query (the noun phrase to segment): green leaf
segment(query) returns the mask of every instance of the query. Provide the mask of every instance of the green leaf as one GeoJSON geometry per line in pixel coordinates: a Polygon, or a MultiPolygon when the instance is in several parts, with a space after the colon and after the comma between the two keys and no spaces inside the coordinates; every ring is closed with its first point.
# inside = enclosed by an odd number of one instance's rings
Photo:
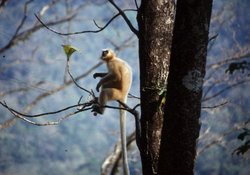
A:
{"type": "Polygon", "coordinates": [[[166,89],[162,89],[158,94],[160,96],[165,96],[166,94],[166,89]]]}
{"type": "Polygon", "coordinates": [[[67,57],[67,60],[69,60],[71,56],[75,51],[79,51],[80,50],[75,47],[70,45],[62,45],[62,46],[67,57]]]}
{"type": "Polygon", "coordinates": [[[159,106],[159,110],[162,114],[166,101],[166,90],[162,90],[159,94],[160,98],[159,102],[160,102],[159,106]]]}

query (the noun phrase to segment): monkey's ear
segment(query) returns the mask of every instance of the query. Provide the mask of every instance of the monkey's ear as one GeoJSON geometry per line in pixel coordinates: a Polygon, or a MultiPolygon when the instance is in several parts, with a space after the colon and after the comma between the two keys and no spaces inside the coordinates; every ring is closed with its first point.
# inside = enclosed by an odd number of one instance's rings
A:
{"type": "Polygon", "coordinates": [[[69,60],[71,55],[76,51],[78,51],[80,50],[75,47],[70,45],[62,45],[62,46],[67,57],[67,60],[69,60]]]}

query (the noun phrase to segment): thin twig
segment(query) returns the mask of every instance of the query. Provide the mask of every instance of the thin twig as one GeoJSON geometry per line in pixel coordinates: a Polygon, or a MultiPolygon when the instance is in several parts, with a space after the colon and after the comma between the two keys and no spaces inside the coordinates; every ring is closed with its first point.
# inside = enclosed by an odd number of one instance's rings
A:
{"type": "Polygon", "coordinates": [[[238,86],[245,83],[249,83],[250,81],[250,80],[244,80],[239,82],[238,82],[229,86],[224,88],[210,96],[203,99],[202,101],[204,102],[212,99],[218,96],[226,91],[227,91],[233,88],[234,87],[238,86]]]}
{"type": "Polygon", "coordinates": [[[72,105],[62,109],[55,111],[51,112],[47,112],[43,113],[30,115],[22,113],[10,107],[4,102],[1,102],[0,100],[0,104],[4,107],[13,112],[19,115],[30,118],[35,118],[45,116],[57,114],[68,110],[74,108],[78,107],[84,105],[82,104],[72,105]]]}
{"type": "Polygon", "coordinates": [[[136,8],[137,8],[138,11],[139,7],[137,0],[134,0],[136,8]]]}
{"type": "Polygon", "coordinates": [[[67,71],[71,78],[71,79],[78,88],[88,93],[92,96],[93,96],[92,92],[80,86],[76,81],[73,76],[70,72],[69,63],[68,59],[67,61],[66,65],[67,63],[66,67],[67,71]]]}
{"type": "MultiPolygon", "coordinates": [[[[10,111],[14,116],[23,120],[24,121],[37,126],[45,126],[54,125],[58,125],[63,121],[68,118],[80,112],[83,112],[81,111],[75,111],[63,117],[58,119],[59,120],[46,122],[44,123],[40,123],[32,121],[20,115],[16,114],[12,111],[10,111]]],[[[90,110],[91,108],[87,109],[85,110],[90,110]]]]}
{"type": "Polygon", "coordinates": [[[236,60],[240,60],[250,57],[250,50],[248,49],[247,48],[244,52],[239,55],[234,56],[230,58],[220,61],[219,61],[215,63],[210,64],[206,66],[206,69],[217,68],[218,68],[224,65],[236,60]]]}
{"type": "Polygon", "coordinates": [[[2,130],[8,128],[14,123],[15,123],[15,121],[16,117],[13,117],[4,122],[0,124],[0,130],[2,130]]]}
{"type": "Polygon", "coordinates": [[[216,34],[210,38],[209,38],[208,42],[212,42],[211,41],[216,39],[217,38],[219,34],[218,33],[216,34]]]}
{"type": "Polygon", "coordinates": [[[24,14],[22,18],[20,23],[16,29],[13,36],[12,37],[6,45],[5,47],[1,48],[0,49],[0,53],[1,53],[3,49],[7,46],[11,45],[14,40],[17,36],[20,30],[23,26],[27,18],[27,9],[29,4],[33,1],[35,0],[30,0],[26,2],[25,3],[23,12],[24,14]]]}
{"type": "Polygon", "coordinates": [[[138,97],[130,93],[128,94],[128,98],[132,98],[139,99],[140,101],[140,97],[138,97]]]}
{"type": "MultiPolygon", "coordinates": [[[[28,113],[31,109],[34,106],[41,100],[48,96],[53,94],[64,89],[70,85],[74,84],[73,83],[73,80],[70,80],[68,81],[64,84],[63,85],[51,90],[47,92],[45,92],[36,97],[36,99],[31,102],[26,108],[24,111],[26,113],[28,113]]],[[[77,81],[87,76],[88,75],[94,70],[98,67],[104,63],[101,61],[95,65],[87,71],[81,75],[75,78],[75,81],[77,81]]]]}
{"type": "MultiPolygon", "coordinates": [[[[6,45],[1,48],[0,49],[0,53],[1,53],[10,48],[18,42],[20,41],[24,41],[26,39],[32,34],[39,30],[39,29],[43,27],[43,25],[41,24],[39,25],[37,25],[22,32],[21,32],[15,36],[15,37],[10,40],[9,41],[6,45]]],[[[71,16],[57,20],[58,21],[52,21],[47,23],[46,26],[52,26],[66,22],[69,20],[73,19],[76,15],[71,15],[71,16]]]]}
{"type": "Polygon", "coordinates": [[[31,88],[36,88],[41,90],[44,91],[44,90],[38,87],[40,85],[44,83],[45,82],[41,81],[40,82],[33,84],[35,85],[30,85],[27,87],[23,87],[9,90],[5,92],[0,92],[0,97],[5,97],[3,96],[9,95],[13,93],[25,91],[27,91],[31,88]]]}
{"type": "Polygon", "coordinates": [[[56,125],[57,125],[63,121],[64,120],[76,114],[85,111],[90,110],[93,108],[88,106],[93,106],[92,105],[92,103],[89,103],[87,106],[87,103],[85,103],[85,107],[89,107],[88,108],[80,109],[82,110],[77,110],[62,117],[55,121],[51,121],[43,123],[38,123],[26,118],[32,118],[46,116],[59,113],[78,106],[82,105],[83,104],[73,105],[68,107],[57,111],[44,113],[33,115],[24,114],[15,110],[11,108],[4,102],[0,102],[1,105],[7,109],[8,109],[8,111],[12,113],[15,117],[20,119],[31,124],[39,126],[56,125]]]}
{"type": "Polygon", "coordinates": [[[241,129],[245,126],[247,126],[247,123],[243,122],[244,123],[236,124],[229,130],[223,133],[222,133],[220,137],[216,138],[209,143],[207,144],[202,148],[201,148],[197,151],[197,155],[199,155],[204,152],[204,151],[217,144],[219,144],[224,140],[222,139],[229,135],[235,132],[236,131],[241,129]]]}
{"type": "MultiPolygon", "coordinates": [[[[93,109],[93,104],[97,101],[94,99],[91,100],[85,103],[73,105],[67,107],[56,111],[51,112],[47,112],[38,114],[35,114],[31,115],[22,113],[8,106],[6,102],[1,102],[0,100],[0,105],[1,105],[7,109],[9,111],[16,117],[22,119],[22,120],[31,124],[41,126],[52,125],[56,125],[67,118],[81,112],[93,109]],[[81,109],[75,109],[77,110],[73,112],[68,114],[63,117],[59,118],[57,121],[53,121],[44,123],[37,123],[26,118],[35,118],[52,115],[61,113],[73,108],[79,107],[80,105],[81,107],[81,109]]],[[[113,109],[126,110],[131,113],[134,114],[136,113],[130,108],[126,105],[126,107],[122,108],[118,107],[105,105],[104,107],[107,108],[113,109]]],[[[134,109],[136,108],[135,106],[134,109]]]]}
{"type": "Polygon", "coordinates": [[[114,42],[114,40],[113,40],[108,37],[105,39],[109,41],[108,42],[113,45],[115,53],[116,52],[120,52],[122,50],[126,49],[126,47],[131,47],[131,45],[132,45],[134,41],[133,42],[134,34],[132,34],[132,35],[128,37],[128,38],[121,42],[119,40],[119,43],[114,42]]]}
{"type": "Polygon", "coordinates": [[[26,20],[27,16],[27,8],[29,4],[33,1],[35,0],[30,0],[26,2],[25,1],[24,10],[24,14],[22,19],[14,34],[14,37],[13,35],[12,39],[15,38],[15,37],[18,33],[24,24],[26,20]]]}
{"type": "MultiPolygon", "coordinates": [[[[116,174],[114,173],[118,171],[117,170],[119,163],[120,159],[121,161],[122,155],[121,140],[117,141],[114,147],[114,149],[105,159],[102,164],[101,169],[101,175],[105,175],[109,174],[111,175],[116,174]]],[[[128,147],[132,144],[135,139],[135,131],[128,136],[127,137],[127,147],[128,147]]]]}
{"type": "Polygon", "coordinates": [[[133,26],[131,22],[126,15],[123,10],[121,10],[113,0],[108,0],[118,11],[125,21],[132,32],[138,37],[139,35],[139,33],[137,29],[133,26]]]}
{"type": "Polygon", "coordinates": [[[219,104],[212,106],[204,106],[200,108],[204,109],[213,109],[221,107],[229,103],[227,102],[229,101],[224,101],[226,102],[223,102],[219,104]]]}
{"type": "MultiPolygon", "coordinates": [[[[98,26],[96,22],[94,20],[94,24],[97,26],[98,30],[85,30],[77,32],[73,32],[65,33],[59,32],[51,28],[47,25],[39,18],[37,14],[34,14],[38,21],[46,28],[50,31],[59,35],[65,35],[63,36],[74,35],[88,33],[98,33],[105,29],[114,19],[120,15],[121,15],[121,13],[120,11],[119,13],[115,15],[102,27],[98,26]]],[[[132,11],[129,9],[127,10],[123,10],[125,11],[132,11]]],[[[123,13],[124,13],[123,11],[121,12],[123,13]]]]}

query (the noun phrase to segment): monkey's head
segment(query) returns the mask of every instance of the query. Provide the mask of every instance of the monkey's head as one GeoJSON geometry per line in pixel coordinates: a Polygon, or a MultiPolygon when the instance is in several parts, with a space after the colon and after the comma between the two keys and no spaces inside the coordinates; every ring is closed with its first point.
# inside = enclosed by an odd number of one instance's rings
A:
{"type": "Polygon", "coordinates": [[[101,59],[105,61],[109,61],[114,58],[115,58],[115,56],[114,52],[110,49],[103,49],[102,52],[101,59]]]}

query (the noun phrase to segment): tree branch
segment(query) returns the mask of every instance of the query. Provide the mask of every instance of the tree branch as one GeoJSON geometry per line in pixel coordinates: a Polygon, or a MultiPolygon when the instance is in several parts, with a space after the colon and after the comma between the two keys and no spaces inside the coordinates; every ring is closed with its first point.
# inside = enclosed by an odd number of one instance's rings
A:
{"type": "MultiPolygon", "coordinates": [[[[56,125],[60,124],[62,121],[80,112],[83,112],[81,111],[77,111],[70,113],[63,117],[58,119],[57,121],[51,121],[43,123],[40,123],[32,121],[22,116],[26,114],[22,114],[22,115],[16,113],[12,110],[6,105],[5,105],[8,110],[12,113],[14,117],[18,118],[30,124],[36,125],[37,126],[41,126],[56,125]]],[[[87,110],[91,109],[90,107],[89,109],[85,109],[87,110]]],[[[2,102],[1,103],[2,105],[2,102]]]]}
{"type": "MultiPolygon", "coordinates": [[[[91,33],[98,33],[105,29],[114,19],[120,15],[121,15],[121,13],[120,11],[119,13],[115,15],[102,27],[101,27],[94,21],[95,26],[99,29],[97,30],[85,30],[77,32],[73,32],[65,33],[59,32],[51,28],[47,25],[39,18],[37,14],[34,14],[37,19],[44,27],[50,31],[59,35],[65,35],[63,36],[74,35],[80,34],[91,33]]],[[[125,11],[132,11],[131,9],[127,9],[127,10],[122,11],[123,14],[124,12],[125,11]]]]}
{"type": "MultiPolygon", "coordinates": [[[[242,129],[245,125],[246,127],[248,123],[242,122],[244,123],[236,124],[231,128],[231,129],[227,131],[222,134],[217,138],[216,138],[209,143],[204,146],[204,147],[199,149],[197,152],[197,156],[198,156],[204,152],[206,150],[213,146],[221,143],[222,141],[223,143],[223,138],[224,138],[229,135],[233,133],[238,130],[242,129]]],[[[199,139],[200,141],[200,138],[199,139]]]]}
{"type": "Polygon", "coordinates": [[[139,36],[138,31],[136,28],[135,29],[131,22],[126,15],[123,10],[120,9],[117,5],[118,4],[115,4],[113,0],[108,0],[118,11],[125,21],[129,27],[132,32],[138,37],[139,36]]]}
{"type": "MultiPolygon", "coordinates": [[[[4,47],[0,48],[0,53],[1,53],[10,48],[15,44],[20,41],[24,41],[26,39],[32,34],[37,31],[45,25],[40,24],[40,25],[35,26],[20,33],[16,35],[13,35],[16,37],[11,37],[13,38],[9,40],[9,41],[4,47]]],[[[52,21],[47,23],[46,26],[52,26],[66,22],[74,18],[76,16],[75,14],[70,16],[69,16],[65,18],[60,19],[56,21],[52,21]]]]}
{"type": "Polygon", "coordinates": [[[139,8],[139,4],[138,6],[137,0],[134,0],[136,8],[137,8],[138,11],[139,8]]]}
{"type": "Polygon", "coordinates": [[[4,107],[10,112],[14,115],[14,117],[18,118],[22,120],[31,124],[39,126],[56,125],[60,124],[62,121],[76,114],[85,111],[90,110],[93,108],[89,106],[92,106],[94,102],[92,99],[91,101],[81,104],[80,104],[69,106],[65,108],[55,111],[51,112],[43,113],[32,115],[25,114],[17,111],[12,108],[11,108],[4,102],[0,102],[0,104],[4,107]],[[35,118],[40,117],[57,114],[61,113],[73,108],[80,107],[81,105],[81,109],[79,111],[78,109],[73,112],[66,115],[62,117],[55,121],[51,121],[43,123],[39,123],[32,121],[26,118],[35,118]]]}
{"type": "Polygon", "coordinates": [[[68,59],[66,64],[68,65],[66,65],[67,71],[71,78],[71,79],[76,86],[80,89],[88,93],[94,98],[95,98],[94,93],[93,95],[92,91],[90,91],[80,86],[76,81],[73,76],[70,72],[69,64],[69,60],[68,59]]]}
{"type": "MultiPolygon", "coordinates": [[[[78,101],[78,104],[69,106],[65,108],[55,111],[37,114],[30,115],[28,114],[22,113],[10,107],[4,102],[1,102],[0,100],[0,105],[1,105],[5,108],[10,112],[12,113],[14,117],[21,119],[24,121],[34,125],[41,126],[53,125],[57,125],[69,117],[81,112],[93,109],[93,105],[97,103],[96,98],[84,103],[79,103],[78,101]],[[39,123],[32,121],[26,118],[35,118],[47,116],[62,113],[60,112],[65,112],[71,109],[75,109],[73,108],[78,108],[73,112],[68,114],[60,118],[56,121],[52,121],[44,123],[39,123]]],[[[132,109],[127,106],[123,108],[105,105],[104,107],[106,108],[122,110],[126,110],[134,115],[135,114],[139,112],[135,111],[135,109],[139,106],[137,105],[132,109]]]]}
{"type": "Polygon", "coordinates": [[[200,108],[205,109],[213,109],[221,107],[229,103],[227,102],[229,101],[225,101],[221,103],[213,106],[203,106],[200,108]]]}
{"type": "Polygon", "coordinates": [[[35,0],[30,0],[26,2],[25,1],[24,10],[24,14],[22,19],[13,36],[12,39],[15,38],[15,37],[18,33],[24,24],[26,20],[27,16],[27,9],[29,4],[33,1],[35,0]]]}
{"type": "Polygon", "coordinates": [[[35,0],[28,0],[30,1],[26,1],[24,7],[24,14],[22,18],[20,23],[16,29],[16,32],[15,30],[14,34],[11,39],[10,39],[8,44],[2,48],[0,49],[0,53],[7,48],[9,48],[9,44],[10,46],[14,40],[17,36],[20,30],[23,26],[26,20],[27,16],[27,9],[29,4],[33,1],[35,0]]]}
{"type": "Polygon", "coordinates": [[[247,49],[246,49],[240,53],[230,58],[214,63],[210,64],[206,66],[206,69],[217,68],[218,68],[233,61],[238,60],[244,59],[250,57],[250,51],[248,47],[247,49]]]}
{"type": "MultiPolygon", "coordinates": [[[[68,80],[70,81],[65,82],[65,84],[63,84],[63,85],[51,90],[47,92],[43,93],[36,97],[36,99],[28,105],[24,111],[26,113],[28,113],[31,109],[34,106],[41,100],[46,97],[60,91],[64,89],[70,85],[72,85],[74,83],[73,80],[68,80]]],[[[98,67],[104,63],[100,61],[100,62],[95,65],[87,71],[81,75],[75,78],[74,80],[77,81],[87,76],[88,75],[94,70],[98,67]]]]}
{"type": "MultiPolygon", "coordinates": [[[[117,141],[114,147],[114,149],[112,153],[106,157],[102,164],[101,169],[101,175],[108,175],[106,174],[114,175],[118,168],[119,163],[120,159],[121,161],[122,155],[121,141],[117,141]]],[[[127,147],[128,147],[132,144],[135,139],[135,131],[128,136],[127,137],[127,147]]]]}
{"type": "Polygon", "coordinates": [[[41,117],[51,115],[57,114],[68,110],[74,108],[79,107],[84,105],[85,107],[87,106],[91,106],[92,104],[93,103],[88,103],[82,104],[72,105],[62,109],[56,111],[43,113],[31,115],[25,114],[18,111],[10,107],[4,102],[1,102],[0,100],[0,104],[4,107],[8,109],[10,111],[14,112],[14,113],[24,117],[33,118],[41,117]]]}
{"type": "Polygon", "coordinates": [[[4,122],[0,124],[0,130],[6,129],[7,128],[11,126],[11,124],[12,126],[14,122],[15,124],[15,119],[17,118],[13,117],[4,122]]]}
{"type": "Polygon", "coordinates": [[[36,83],[33,85],[29,85],[29,87],[20,87],[22,88],[12,89],[5,92],[0,92],[0,98],[5,96],[8,95],[9,95],[16,92],[27,91],[31,88],[30,87],[33,88],[31,87],[38,88],[37,86],[38,86],[44,83],[45,82],[41,81],[37,83],[36,83]]]}
{"type": "Polygon", "coordinates": [[[139,99],[140,101],[140,97],[138,97],[130,93],[128,94],[128,98],[132,98],[139,99]]]}
{"type": "Polygon", "coordinates": [[[235,83],[229,86],[224,88],[210,96],[203,99],[202,98],[202,102],[204,102],[212,99],[218,96],[224,92],[229,90],[232,89],[232,88],[242,84],[250,82],[250,80],[242,80],[242,81],[235,83]]]}

